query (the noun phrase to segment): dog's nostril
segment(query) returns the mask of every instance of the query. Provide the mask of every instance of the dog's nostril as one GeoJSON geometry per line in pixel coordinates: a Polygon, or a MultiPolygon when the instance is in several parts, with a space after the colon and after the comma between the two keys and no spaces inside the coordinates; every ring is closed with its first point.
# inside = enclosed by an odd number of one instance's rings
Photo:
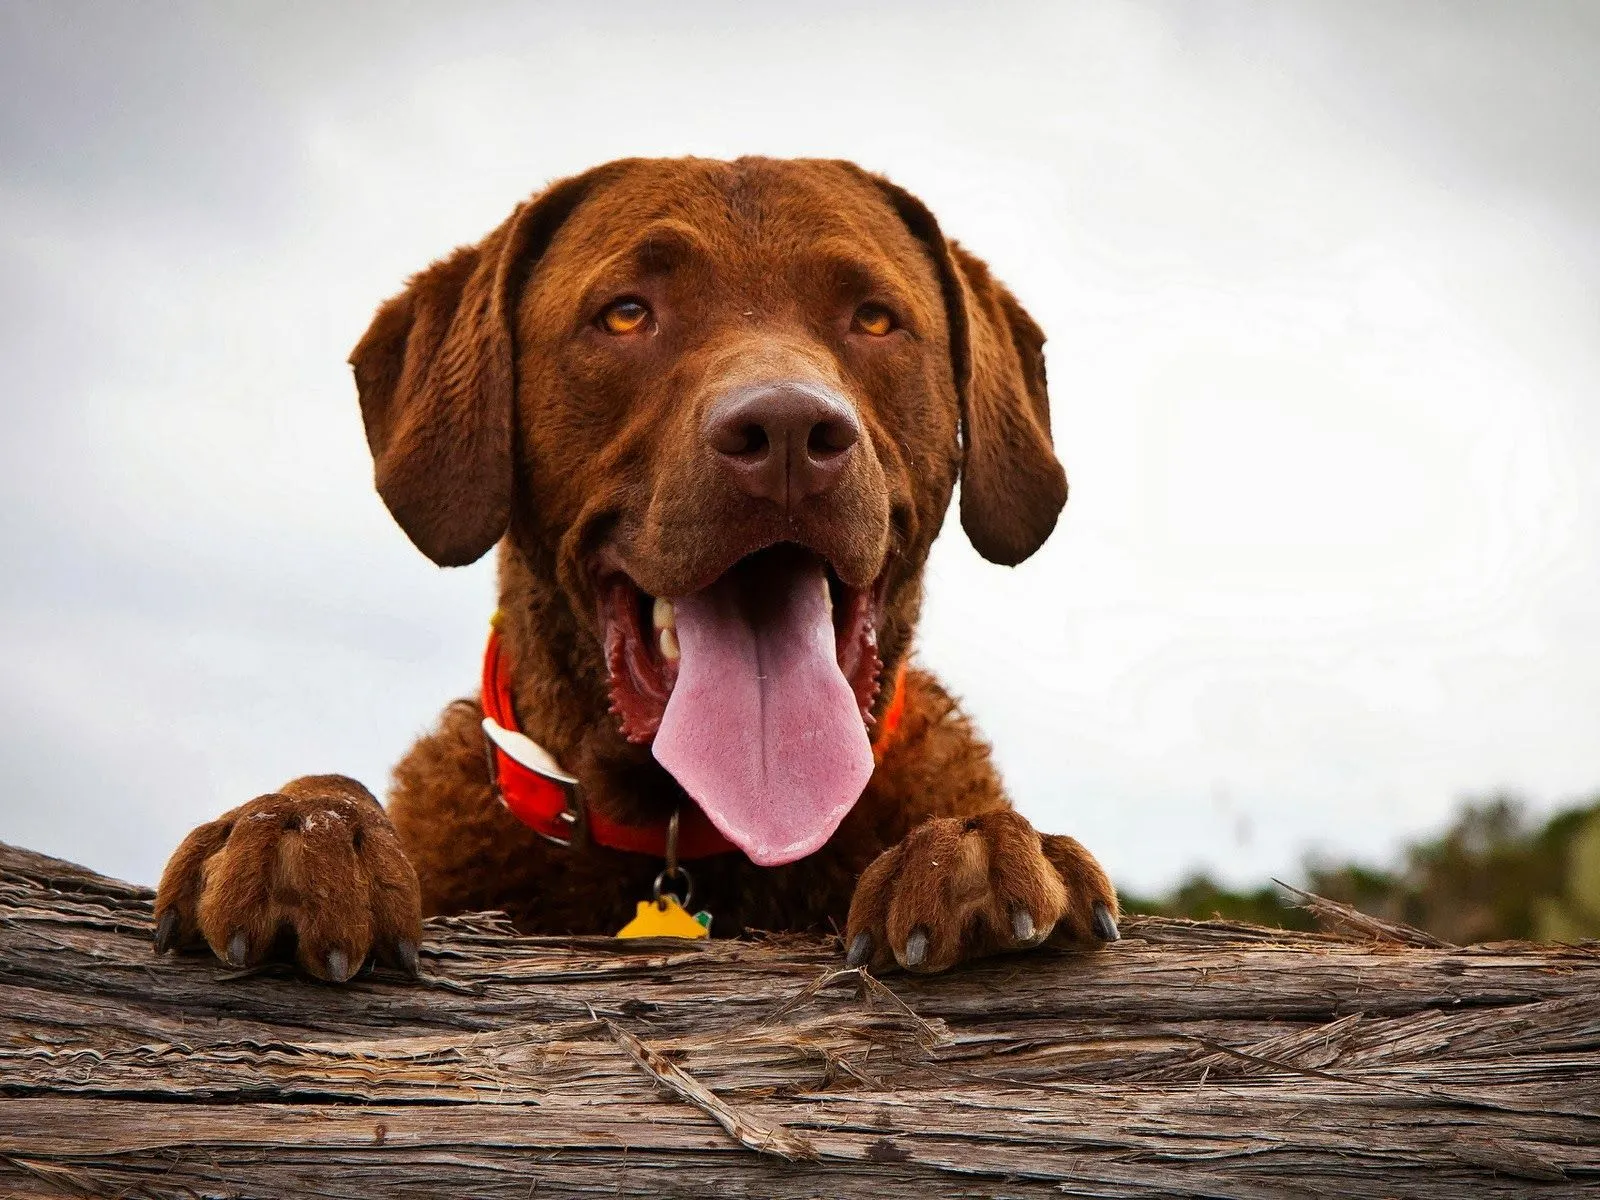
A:
{"type": "Polygon", "coordinates": [[[859,440],[859,429],[853,421],[827,420],[816,424],[810,432],[807,443],[808,452],[814,457],[822,458],[838,454],[851,448],[859,440]]]}
{"type": "Polygon", "coordinates": [[[754,456],[764,454],[771,444],[765,428],[757,424],[751,424],[744,427],[739,433],[739,447],[731,452],[741,456],[754,456]]]}
{"type": "Polygon", "coordinates": [[[720,424],[713,429],[710,438],[712,446],[718,453],[734,458],[745,459],[758,458],[765,455],[770,445],[769,434],[762,424],[752,421],[739,422],[728,422],[720,424]]]}

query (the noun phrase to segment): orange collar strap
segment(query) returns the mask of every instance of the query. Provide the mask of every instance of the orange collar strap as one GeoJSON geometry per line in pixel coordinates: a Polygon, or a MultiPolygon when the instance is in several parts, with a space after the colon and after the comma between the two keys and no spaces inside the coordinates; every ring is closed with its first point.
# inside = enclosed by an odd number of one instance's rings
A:
{"type": "Polygon", "coordinates": [[[907,662],[903,659],[896,670],[890,702],[885,709],[874,738],[872,747],[875,761],[880,764],[900,732],[907,704],[906,689],[907,662]]]}
{"type": "MultiPolygon", "coordinates": [[[[566,847],[586,836],[589,841],[609,848],[665,858],[668,822],[664,820],[641,826],[622,824],[582,805],[576,778],[566,773],[544,749],[520,732],[515,712],[508,671],[498,628],[492,626],[484,656],[481,700],[491,776],[503,805],[518,819],[545,838],[566,847]]],[[[677,856],[682,859],[697,859],[737,851],[697,806],[689,806],[681,813],[677,856]]],[[[872,749],[878,762],[900,728],[905,710],[905,664],[896,671],[893,695],[883,717],[872,749]]]]}

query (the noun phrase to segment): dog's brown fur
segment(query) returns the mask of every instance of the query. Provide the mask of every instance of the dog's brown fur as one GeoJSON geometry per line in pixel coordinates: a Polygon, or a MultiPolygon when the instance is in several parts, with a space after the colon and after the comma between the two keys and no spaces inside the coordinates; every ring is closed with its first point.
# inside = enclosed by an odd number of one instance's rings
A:
{"type": "MultiPolygon", "coordinates": [[[[471,562],[499,542],[502,628],[516,710],[526,731],[579,777],[586,804],[622,822],[658,821],[686,798],[646,748],[625,740],[611,712],[596,593],[597,565],[621,568],[649,595],[680,596],[705,585],[746,554],[777,541],[799,541],[826,559],[846,585],[883,588],[877,635],[887,680],[907,657],[920,604],[922,569],[960,473],[962,526],[984,556],[1009,565],[1028,557],[1052,530],[1067,488],[1050,443],[1041,333],[1014,298],[906,192],[847,163],[818,161],[623,160],[550,186],[483,240],[432,265],[382,308],[352,356],[380,494],[414,543],[442,566],[471,562]],[[706,405],[744,383],[775,378],[809,380],[850,399],[865,431],[837,486],[784,512],[736,491],[699,444],[706,405]],[[643,296],[653,312],[650,337],[608,338],[593,317],[620,294],[643,296]],[[887,338],[856,338],[850,317],[864,300],[890,304],[901,328],[887,338]]],[[[194,831],[169,862],[158,893],[158,947],[200,945],[241,964],[290,947],[310,974],[339,980],[370,956],[414,969],[422,914],[501,907],[529,932],[614,932],[647,894],[661,862],[596,846],[557,848],[522,825],[496,801],[488,775],[478,702],[458,700],[398,766],[387,821],[362,785],[335,775],[302,779],[194,831]]],[[[1114,935],[1115,894],[1098,863],[1071,838],[1041,836],[1011,811],[983,743],[931,675],[908,671],[905,716],[858,804],[822,850],[788,866],[761,869],[735,853],[693,863],[697,903],[714,911],[717,930],[825,928],[843,923],[856,956],[928,970],[1055,935],[1083,942],[1114,935]]]]}

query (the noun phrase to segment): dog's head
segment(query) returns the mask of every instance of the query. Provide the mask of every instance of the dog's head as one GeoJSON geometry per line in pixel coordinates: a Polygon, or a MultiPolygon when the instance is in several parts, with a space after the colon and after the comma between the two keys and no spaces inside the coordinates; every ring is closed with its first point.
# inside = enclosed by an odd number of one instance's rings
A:
{"type": "Polygon", "coordinates": [[[379,493],[414,543],[440,565],[471,563],[502,539],[562,596],[583,636],[567,653],[576,672],[607,681],[589,719],[610,737],[652,747],[653,753],[729,838],[760,863],[788,862],[819,847],[860,794],[873,767],[868,734],[885,662],[892,670],[906,653],[920,597],[918,578],[959,474],[962,527],[985,558],[1012,565],[1033,554],[1053,529],[1067,490],[1051,445],[1040,329],[981,263],[944,237],[928,209],[905,191],[844,161],[621,160],[556,184],[523,205],[483,241],[434,264],[382,308],[352,356],[379,493]]]}

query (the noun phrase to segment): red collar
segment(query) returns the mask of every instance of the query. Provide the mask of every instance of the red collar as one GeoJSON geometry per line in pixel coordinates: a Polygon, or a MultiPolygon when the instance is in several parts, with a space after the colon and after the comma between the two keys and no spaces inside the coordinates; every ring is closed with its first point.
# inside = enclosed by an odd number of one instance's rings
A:
{"type": "MultiPolygon", "coordinates": [[[[482,690],[486,750],[499,796],[509,811],[541,836],[565,846],[582,836],[608,848],[665,857],[667,821],[641,826],[620,824],[581,804],[576,779],[562,771],[549,754],[519,731],[499,629],[492,626],[484,656],[482,690]]],[[[681,813],[678,852],[680,859],[695,859],[737,851],[697,806],[689,806],[681,813]]],[[[896,673],[893,693],[872,746],[878,761],[900,726],[906,708],[904,663],[896,673]]]]}

